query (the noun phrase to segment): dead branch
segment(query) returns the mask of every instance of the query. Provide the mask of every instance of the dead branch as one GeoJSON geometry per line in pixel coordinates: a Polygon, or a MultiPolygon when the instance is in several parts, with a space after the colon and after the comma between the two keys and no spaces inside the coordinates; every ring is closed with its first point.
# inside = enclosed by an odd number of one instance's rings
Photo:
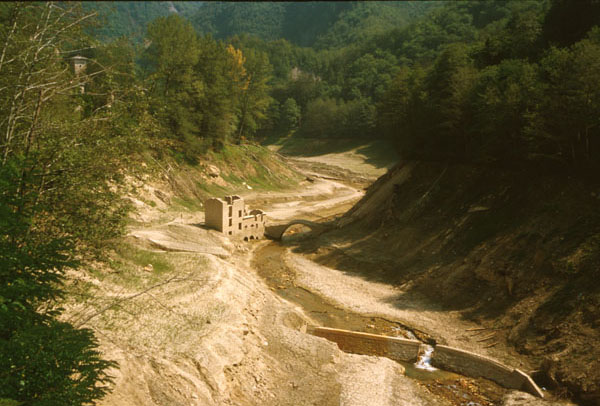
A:
{"type": "Polygon", "coordinates": [[[17,25],[18,18],[21,10],[21,2],[16,2],[14,6],[13,23],[4,43],[4,44],[0,58],[0,73],[2,70],[2,68],[5,62],[4,62],[6,51],[14,33],[16,29],[17,25]]]}
{"type": "Polygon", "coordinates": [[[488,341],[493,338],[495,338],[496,334],[495,332],[485,337],[478,340],[476,341],[479,342],[483,342],[488,341]]]}

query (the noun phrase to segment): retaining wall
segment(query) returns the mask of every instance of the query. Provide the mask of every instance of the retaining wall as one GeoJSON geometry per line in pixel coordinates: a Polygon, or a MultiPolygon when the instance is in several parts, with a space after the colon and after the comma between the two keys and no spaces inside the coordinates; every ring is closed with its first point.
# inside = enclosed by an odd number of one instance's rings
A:
{"type": "MultiPolygon", "coordinates": [[[[475,378],[480,377],[491,380],[506,388],[524,391],[539,397],[543,397],[543,393],[530,376],[519,370],[508,367],[493,359],[470,352],[442,345],[437,345],[432,355],[432,365],[440,369],[455,372],[466,376],[475,378]]],[[[399,361],[415,362],[424,344],[419,341],[337,329],[321,327],[315,327],[310,332],[315,335],[337,343],[339,348],[346,352],[367,355],[383,356],[399,361]]]]}
{"type": "Polygon", "coordinates": [[[539,388],[529,376],[520,370],[511,368],[500,363],[493,359],[470,352],[442,345],[437,345],[433,353],[431,362],[433,366],[446,370],[459,373],[466,376],[473,377],[482,377],[493,381],[507,388],[521,390],[543,398],[543,394],[539,388]]]}
{"type": "Polygon", "coordinates": [[[394,360],[401,361],[414,362],[417,360],[421,343],[416,340],[411,340],[394,337],[390,337],[366,333],[321,327],[316,327],[311,331],[313,335],[325,338],[329,340],[337,343],[339,348],[346,352],[367,355],[371,355],[384,356],[394,360]]]}

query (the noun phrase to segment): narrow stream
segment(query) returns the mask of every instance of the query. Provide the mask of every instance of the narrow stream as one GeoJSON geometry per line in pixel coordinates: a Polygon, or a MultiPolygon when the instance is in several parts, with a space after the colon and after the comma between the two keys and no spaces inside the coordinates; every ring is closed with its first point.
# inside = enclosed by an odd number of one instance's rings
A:
{"type": "MultiPolygon", "coordinates": [[[[295,284],[295,273],[284,264],[283,257],[287,247],[276,242],[272,242],[256,249],[252,263],[257,272],[277,294],[289,301],[302,307],[307,314],[320,326],[414,339],[418,339],[424,343],[431,342],[431,338],[419,331],[412,330],[397,322],[379,317],[369,317],[337,307],[318,295],[295,284]]],[[[489,380],[468,378],[454,373],[433,368],[430,363],[433,347],[429,346],[428,350],[413,364],[406,362],[400,362],[404,367],[406,376],[417,380],[431,392],[449,401],[454,405],[468,406],[488,406],[500,404],[503,396],[507,390],[489,380]]]]}

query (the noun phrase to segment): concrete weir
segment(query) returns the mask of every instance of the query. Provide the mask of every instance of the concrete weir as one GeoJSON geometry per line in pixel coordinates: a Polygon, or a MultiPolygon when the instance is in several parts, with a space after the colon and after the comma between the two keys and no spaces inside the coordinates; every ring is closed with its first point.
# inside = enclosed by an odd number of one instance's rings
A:
{"type": "MultiPolygon", "coordinates": [[[[544,397],[543,393],[530,376],[520,370],[511,368],[493,359],[467,351],[442,345],[436,345],[431,360],[433,366],[445,370],[458,373],[468,377],[489,379],[508,389],[514,389],[523,391],[539,397],[544,397]]],[[[426,345],[419,341],[359,332],[321,327],[316,327],[309,331],[314,335],[336,342],[342,351],[359,354],[368,355],[384,356],[397,361],[415,362],[420,352],[424,351],[426,345]]]]}
{"type": "Polygon", "coordinates": [[[390,337],[367,333],[358,332],[322,327],[317,327],[310,331],[313,335],[325,338],[331,341],[336,342],[341,350],[347,352],[365,355],[371,355],[384,356],[397,361],[416,362],[421,345],[420,341],[394,337],[390,337]]]}
{"type": "Polygon", "coordinates": [[[493,381],[507,388],[521,390],[529,393],[535,396],[543,397],[543,393],[530,376],[520,370],[511,368],[500,363],[496,360],[467,351],[442,345],[436,345],[432,358],[432,365],[439,368],[459,373],[466,376],[473,377],[482,377],[493,381]]]}

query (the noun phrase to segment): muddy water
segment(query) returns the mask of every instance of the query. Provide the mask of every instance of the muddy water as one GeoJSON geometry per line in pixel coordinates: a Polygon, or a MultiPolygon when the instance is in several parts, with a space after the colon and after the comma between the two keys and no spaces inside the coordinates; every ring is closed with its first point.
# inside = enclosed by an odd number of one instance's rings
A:
{"type": "MultiPolygon", "coordinates": [[[[307,314],[320,326],[414,339],[414,337],[426,343],[432,343],[432,339],[420,331],[409,328],[397,322],[379,317],[369,317],[340,308],[316,294],[296,285],[294,272],[284,264],[283,257],[286,250],[285,245],[272,242],[257,249],[253,258],[252,264],[259,274],[275,292],[285,299],[302,307],[307,314]]],[[[400,362],[405,368],[407,377],[416,379],[432,393],[449,401],[454,405],[488,406],[500,404],[503,396],[507,390],[492,382],[486,380],[469,378],[446,371],[436,369],[430,370],[419,368],[412,364],[405,362],[400,362]]]]}

